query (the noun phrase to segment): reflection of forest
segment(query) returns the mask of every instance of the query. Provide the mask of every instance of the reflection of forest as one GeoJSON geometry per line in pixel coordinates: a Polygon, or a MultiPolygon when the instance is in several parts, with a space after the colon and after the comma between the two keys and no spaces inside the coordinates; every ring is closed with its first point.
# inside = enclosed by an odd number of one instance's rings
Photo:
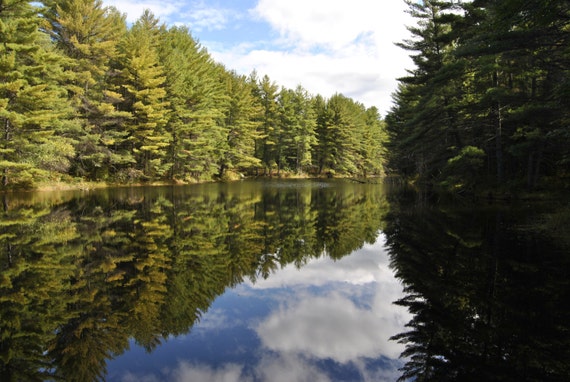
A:
{"type": "Polygon", "coordinates": [[[406,363],[401,380],[434,381],[566,381],[570,375],[570,310],[568,304],[570,293],[568,273],[570,262],[568,250],[536,231],[536,212],[511,206],[501,208],[494,206],[483,207],[432,206],[424,200],[408,196],[399,198],[391,197],[385,231],[393,265],[397,275],[404,283],[407,296],[397,302],[409,309],[414,317],[408,324],[408,330],[393,338],[406,345],[406,363]]]}
{"type": "Polygon", "coordinates": [[[104,379],[107,359],[126,351],[130,337],[150,351],[168,336],[186,333],[218,295],[247,278],[269,277],[273,270],[292,263],[300,267],[311,258],[324,255],[339,258],[374,240],[381,225],[386,203],[380,186],[348,184],[344,182],[320,183],[303,181],[283,183],[242,183],[238,185],[211,185],[177,188],[148,188],[107,190],[78,197],[59,197],[55,200],[23,201],[4,194],[4,208],[0,222],[0,381],[60,379],[70,381],[88,381],[104,379]]]}

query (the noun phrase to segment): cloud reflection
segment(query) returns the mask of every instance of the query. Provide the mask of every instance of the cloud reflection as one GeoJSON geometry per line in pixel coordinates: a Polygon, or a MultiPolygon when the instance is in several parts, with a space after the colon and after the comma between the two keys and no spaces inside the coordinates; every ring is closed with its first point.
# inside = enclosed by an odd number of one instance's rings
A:
{"type": "Polygon", "coordinates": [[[279,270],[266,279],[260,279],[254,284],[248,283],[253,289],[261,289],[296,286],[300,285],[323,286],[332,282],[341,282],[356,285],[362,285],[368,283],[395,284],[401,289],[399,282],[393,277],[393,273],[389,267],[389,260],[384,247],[384,237],[381,233],[377,241],[373,244],[367,244],[350,256],[346,256],[340,260],[336,260],[326,257],[311,260],[299,270],[293,265],[289,265],[279,270]]]}
{"type": "Polygon", "coordinates": [[[307,298],[293,306],[276,312],[258,326],[257,332],[261,339],[264,346],[274,351],[297,354],[304,354],[319,358],[329,358],[341,363],[345,363],[363,357],[375,358],[381,355],[391,358],[397,358],[402,350],[401,345],[387,340],[400,330],[400,317],[392,315],[391,312],[384,312],[376,306],[369,310],[359,308],[349,299],[336,293],[327,296],[307,298]]]}
{"type": "Polygon", "coordinates": [[[185,362],[180,362],[178,368],[172,372],[172,381],[179,382],[209,381],[214,382],[249,382],[254,380],[246,376],[242,375],[243,367],[239,365],[230,363],[218,368],[213,368],[207,365],[196,365],[185,362]]]}
{"type": "Polygon", "coordinates": [[[396,360],[403,349],[402,345],[388,340],[391,336],[402,331],[405,324],[409,319],[409,313],[403,308],[391,303],[403,296],[402,287],[389,268],[389,261],[383,247],[383,236],[375,244],[366,246],[352,256],[336,261],[326,258],[318,259],[306,265],[300,273],[293,267],[287,267],[252,287],[257,288],[265,288],[289,286],[327,286],[325,294],[317,295],[307,289],[288,301],[282,302],[281,307],[273,312],[255,328],[264,346],[273,351],[334,360],[340,363],[347,363],[363,357],[377,358],[381,355],[396,360]],[[362,294],[370,295],[370,301],[366,301],[362,294]]]}

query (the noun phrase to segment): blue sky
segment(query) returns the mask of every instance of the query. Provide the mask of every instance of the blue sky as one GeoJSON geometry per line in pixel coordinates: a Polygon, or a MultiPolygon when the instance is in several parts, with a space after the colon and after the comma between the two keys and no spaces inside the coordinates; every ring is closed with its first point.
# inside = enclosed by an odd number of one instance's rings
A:
{"type": "Polygon", "coordinates": [[[313,95],[319,94],[328,97],[338,92],[361,102],[367,107],[376,106],[384,116],[391,106],[391,94],[396,88],[396,78],[402,76],[412,65],[407,53],[393,44],[410,36],[405,27],[413,22],[405,12],[406,6],[403,0],[172,0],[103,0],[105,5],[113,5],[126,15],[129,22],[137,19],[145,9],[149,9],[167,25],[187,25],[193,36],[208,50],[215,60],[242,74],[249,74],[255,69],[260,76],[267,74],[271,80],[282,86],[293,88],[300,84],[313,95]]]}

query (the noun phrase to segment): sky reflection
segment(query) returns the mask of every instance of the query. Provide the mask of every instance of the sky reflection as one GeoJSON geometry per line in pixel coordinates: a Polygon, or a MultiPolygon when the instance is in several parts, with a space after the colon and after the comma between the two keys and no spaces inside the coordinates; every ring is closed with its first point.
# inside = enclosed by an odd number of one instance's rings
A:
{"type": "Polygon", "coordinates": [[[300,270],[291,265],[277,271],[267,279],[244,283],[220,296],[188,335],[172,338],[148,355],[134,343],[129,351],[108,364],[108,380],[125,382],[138,381],[148,382],[163,381],[335,381],[396,381],[401,362],[397,359],[404,347],[388,339],[403,330],[410,317],[406,310],[391,303],[403,296],[402,286],[393,276],[384,246],[384,236],[380,234],[377,241],[337,261],[324,257],[312,260],[300,270]]]}

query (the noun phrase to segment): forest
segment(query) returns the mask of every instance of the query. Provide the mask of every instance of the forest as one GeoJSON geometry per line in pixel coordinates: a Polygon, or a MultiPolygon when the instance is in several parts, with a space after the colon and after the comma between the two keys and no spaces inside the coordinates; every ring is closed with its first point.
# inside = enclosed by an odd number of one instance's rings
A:
{"type": "Polygon", "coordinates": [[[104,6],[101,0],[47,0],[43,1],[1,0],[0,11],[0,189],[31,189],[47,184],[89,182],[120,184],[168,182],[179,183],[233,179],[254,175],[299,176],[396,176],[415,183],[455,192],[490,190],[563,190],[569,188],[570,136],[570,82],[568,75],[570,56],[570,6],[568,1],[546,0],[405,1],[416,22],[409,26],[410,38],[396,44],[409,52],[414,64],[393,94],[393,106],[383,120],[377,110],[338,93],[329,98],[311,94],[300,83],[294,90],[280,86],[265,75],[242,75],[214,61],[186,27],[165,25],[148,10],[131,26],[116,8],[104,6]]]}
{"type": "Polygon", "coordinates": [[[399,86],[394,96],[394,107],[386,117],[389,138],[387,165],[389,173],[396,173],[419,183],[454,191],[468,191],[484,189],[502,191],[567,189],[570,183],[570,106],[570,2],[557,0],[532,0],[414,1],[408,0],[409,12],[418,23],[409,29],[411,37],[398,45],[410,52],[415,68],[399,81],[399,86]]]}
{"type": "Polygon", "coordinates": [[[261,77],[254,71],[248,76],[238,74],[215,61],[185,27],[167,27],[147,9],[133,25],[127,25],[126,16],[113,7],[104,6],[101,0],[50,0],[35,2],[20,0],[1,0],[0,5],[0,189],[33,188],[43,184],[84,181],[120,184],[159,182],[186,183],[219,179],[234,179],[249,175],[346,175],[355,176],[382,175],[386,129],[375,107],[367,108],[362,104],[340,94],[327,98],[311,94],[299,84],[294,90],[279,86],[266,75],[261,77]]]}

